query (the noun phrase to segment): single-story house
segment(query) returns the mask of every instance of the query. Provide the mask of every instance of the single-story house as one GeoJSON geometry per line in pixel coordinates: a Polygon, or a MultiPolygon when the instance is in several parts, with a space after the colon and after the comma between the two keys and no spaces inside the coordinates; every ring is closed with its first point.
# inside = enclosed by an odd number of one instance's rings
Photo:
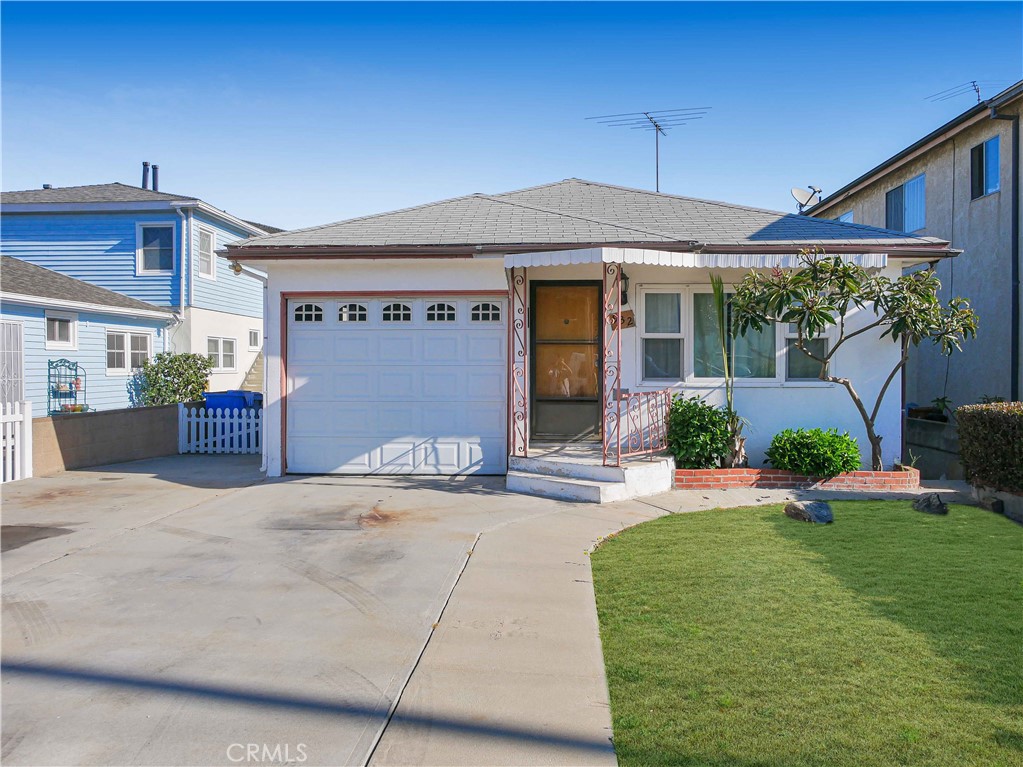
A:
{"type": "Polygon", "coordinates": [[[135,393],[133,374],[143,361],[166,349],[169,328],[175,322],[174,312],[9,256],[0,256],[0,402],[32,401],[35,417],[81,409],[102,410],[131,407],[135,393]],[[75,367],[57,364],[61,359],[75,367]]]}
{"type": "MultiPolygon", "coordinates": [[[[796,266],[801,249],[818,246],[894,277],[907,265],[931,262],[956,254],[945,241],[876,228],[571,179],[497,195],[475,194],[391,212],[236,242],[219,253],[229,260],[267,273],[265,456],[269,473],[432,474],[558,472],[525,460],[567,443],[584,452],[588,439],[606,466],[617,467],[629,454],[647,452],[669,397],[678,392],[724,401],[709,278],[716,273],[732,284],[749,270],[796,266]]],[[[794,349],[786,327],[774,327],[736,342],[738,412],[748,419],[750,465],[759,466],[773,434],[788,427],[837,427],[859,437],[866,461],[869,449],[858,414],[843,388],[821,382],[794,349]]],[[[851,376],[866,399],[876,393],[899,356],[895,343],[864,333],[836,356],[833,371],[851,376]]],[[[902,419],[898,385],[892,387],[878,418],[888,465],[900,457],[902,419]]]]}

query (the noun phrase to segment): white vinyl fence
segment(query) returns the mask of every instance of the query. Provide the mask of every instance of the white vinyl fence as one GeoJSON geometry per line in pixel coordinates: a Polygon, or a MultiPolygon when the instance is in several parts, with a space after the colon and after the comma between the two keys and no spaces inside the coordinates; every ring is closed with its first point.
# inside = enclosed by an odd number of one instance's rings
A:
{"type": "Polygon", "coordinates": [[[179,453],[228,454],[260,454],[262,442],[262,409],[250,408],[209,410],[205,408],[195,408],[179,404],[179,453]]]}
{"type": "Polygon", "coordinates": [[[0,481],[7,482],[30,478],[32,474],[32,402],[0,403],[0,481]]]}

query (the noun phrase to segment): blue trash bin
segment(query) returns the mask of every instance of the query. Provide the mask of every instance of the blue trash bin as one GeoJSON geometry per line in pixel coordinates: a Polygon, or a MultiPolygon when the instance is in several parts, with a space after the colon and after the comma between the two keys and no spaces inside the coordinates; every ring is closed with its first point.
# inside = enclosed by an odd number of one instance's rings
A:
{"type": "Polygon", "coordinates": [[[249,406],[244,392],[238,391],[226,391],[224,392],[210,392],[204,393],[204,397],[206,408],[213,411],[220,409],[230,411],[236,409],[242,409],[249,406]]]}

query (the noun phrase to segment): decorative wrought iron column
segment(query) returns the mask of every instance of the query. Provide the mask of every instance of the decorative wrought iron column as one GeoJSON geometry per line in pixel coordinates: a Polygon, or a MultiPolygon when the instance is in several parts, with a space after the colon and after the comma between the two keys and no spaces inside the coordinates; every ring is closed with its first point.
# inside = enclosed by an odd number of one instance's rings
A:
{"type": "Polygon", "coordinates": [[[510,455],[520,457],[526,457],[528,452],[529,430],[529,414],[528,409],[529,395],[528,356],[528,293],[527,270],[523,267],[516,267],[509,270],[511,304],[509,314],[510,354],[509,369],[509,403],[510,455]]]}
{"type": "Polygon", "coordinates": [[[605,263],[603,267],[603,415],[602,433],[604,465],[621,465],[619,396],[621,373],[621,268],[619,264],[605,263]]]}

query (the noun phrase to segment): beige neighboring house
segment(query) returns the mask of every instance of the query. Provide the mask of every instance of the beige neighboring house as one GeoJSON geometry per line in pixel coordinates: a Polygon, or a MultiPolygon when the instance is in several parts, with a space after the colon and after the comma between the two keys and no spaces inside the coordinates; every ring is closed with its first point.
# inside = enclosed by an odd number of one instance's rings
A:
{"type": "Polygon", "coordinates": [[[941,238],[963,252],[959,258],[939,261],[935,268],[941,280],[943,301],[958,295],[970,300],[981,320],[977,338],[965,344],[964,351],[945,358],[938,348],[926,344],[914,352],[905,379],[905,402],[926,405],[939,396],[947,396],[954,406],[975,403],[985,395],[1020,400],[1021,367],[1019,149],[1019,123],[1023,93],[1023,80],[975,106],[822,200],[806,212],[811,216],[941,238]]]}

